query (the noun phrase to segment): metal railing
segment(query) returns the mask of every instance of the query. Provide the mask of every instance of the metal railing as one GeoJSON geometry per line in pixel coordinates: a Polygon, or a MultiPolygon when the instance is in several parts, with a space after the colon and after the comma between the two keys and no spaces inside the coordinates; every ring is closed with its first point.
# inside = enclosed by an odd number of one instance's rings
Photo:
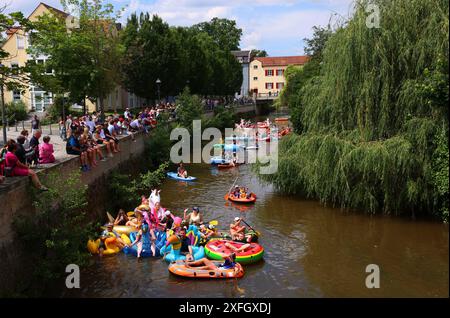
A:
{"type": "MultiPolygon", "coordinates": [[[[26,129],[31,134],[32,129],[32,125],[31,121],[15,121],[14,123],[10,123],[7,119],[7,125],[6,125],[8,133],[10,131],[19,132],[26,129]]],[[[40,128],[42,135],[60,135],[61,125],[58,123],[49,123],[51,124],[41,125],[40,128]]]]}

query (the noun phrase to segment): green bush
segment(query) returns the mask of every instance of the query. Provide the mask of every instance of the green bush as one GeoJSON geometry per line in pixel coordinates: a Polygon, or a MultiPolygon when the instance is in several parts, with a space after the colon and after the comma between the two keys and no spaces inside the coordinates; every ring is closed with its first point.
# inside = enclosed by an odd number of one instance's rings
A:
{"type": "Polygon", "coordinates": [[[29,255],[29,262],[35,263],[29,290],[32,297],[43,295],[54,280],[62,277],[65,273],[66,264],[76,264],[80,266],[85,265],[90,256],[86,248],[87,238],[93,238],[97,225],[90,222],[87,213],[87,186],[80,183],[80,172],[73,173],[68,177],[61,177],[61,171],[49,174],[44,182],[50,189],[46,192],[34,192],[32,199],[37,213],[27,216],[21,216],[14,219],[13,225],[21,244],[29,255]]]}
{"type": "Polygon", "coordinates": [[[115,172],[109,177],[108,184],[108,188],[109,192],[114,199],[110,204],[111,210],[125,209],[126,211],[135,209],[134,208],[140,200],[140,195],[143,194],[147,195],[151,189],[160,185],[165,178],[165,172],[169,165],[168,161],[160,165],[156,170],[143,173],[130,182],[133,176],[115,172]]]}
{"type": "Polygon", "coordinates": [[[176,102],[176,108],[178,120],[181,125],[182,126],[191,130],[192,130],[192,121],[196,119],[202,119],[203,111],[203,106],[200,98],[196,95],[191,95],[188,87],[187,86],[179,97],[176,102]]]}
{"type": "Polygon", "coordinates": [[[15,101],[17,102],[13,102],[5,104],[6,112],[6,116],[7,120],[9,123],[13,123],[17,121],[22,121],[27,119],[28,115],[27,107],[26,106],[23,101],[15,101]]]}

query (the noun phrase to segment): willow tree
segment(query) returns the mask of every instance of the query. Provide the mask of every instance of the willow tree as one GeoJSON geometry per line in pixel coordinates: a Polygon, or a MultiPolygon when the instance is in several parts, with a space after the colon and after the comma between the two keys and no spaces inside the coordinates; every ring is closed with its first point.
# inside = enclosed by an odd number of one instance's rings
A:
{"type": "Polygon", "coordinates": [[[286,138],[280,145],[279,171],[274,175],[262,176],[265,180],[273,182],[280,190],[290,193],[298,193],[345,207],[360,208],[370,212],[426,214],[434,214],[448,220],[448,36],[448,1],[443,0],[356,1],[354,15],[330,36],[325,47],[319,74],[310,79],[298,91],[301,101],[299,118],[304,133],[286,138]],[[380,26],[372,28],[368,26],[367,4],[375,4],[380,10],[380,26]]]}

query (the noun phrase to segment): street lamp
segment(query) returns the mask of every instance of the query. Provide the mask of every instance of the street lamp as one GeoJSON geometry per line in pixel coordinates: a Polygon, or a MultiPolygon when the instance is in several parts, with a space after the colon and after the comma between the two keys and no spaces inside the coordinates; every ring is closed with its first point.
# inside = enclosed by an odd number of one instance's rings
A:
{"type": "MultiPolygon", "coordinates": [[[[0,73],[2,76],[1,80],[0,81],[1,101],[2,103],[2,121],[3,137],[3,141],[6,146],[7,141],[6,122],[6,112],[4,98],[4,87],[3,83],[4,77],[3,72],[0,72],[0,73]]],[[[0,70],[4,70],[3,69],[5,66],[4,65],[0,63],[0,70]]]]}
{"type": "Polygon", "coordinates": [[[156,81],[157,86],[158,98],[158,102],[159,104],[161,100],[160,95],[160,90],[161,80],[158,78],[156,81]]]}
{"type": "Polygon", "coordinates": [[[63,141],[67,141],[66,121],[65,108],[65,97],[63,93],[62,96],[62,129],[61,133],[63,141]]]}

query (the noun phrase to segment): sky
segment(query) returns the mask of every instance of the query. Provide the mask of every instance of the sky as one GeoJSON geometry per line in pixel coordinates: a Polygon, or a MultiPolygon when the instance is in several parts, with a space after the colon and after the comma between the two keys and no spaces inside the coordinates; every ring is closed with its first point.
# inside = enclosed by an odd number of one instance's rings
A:
{"type": "MultiPolygon", "coordinates": [[[[304,39],[312,36],[312,27],[316,25],[324,26],[331,22],[347,18],[351,15],[353,0],[108,0],[117,9],[125,7],[121,22],[126,23],[126,18],[133,13],[147,12],[158,15],[171,25],[180,26],[189,26],[201,22],[210,20],[215,17],[233,19],[243,31],[240,45],[241,49],[255,49],[266,50],[270,56],[277,56],[300,55],[304,54],[304,39]]],[[[39,3],[39,0],[0,0],[0,2],[8,5],[6,12],[21,11],[26,15],[30,14],[39,3]]],[[[61,10],[60,0],[45,0],[44,2],[61,10]]]]}

